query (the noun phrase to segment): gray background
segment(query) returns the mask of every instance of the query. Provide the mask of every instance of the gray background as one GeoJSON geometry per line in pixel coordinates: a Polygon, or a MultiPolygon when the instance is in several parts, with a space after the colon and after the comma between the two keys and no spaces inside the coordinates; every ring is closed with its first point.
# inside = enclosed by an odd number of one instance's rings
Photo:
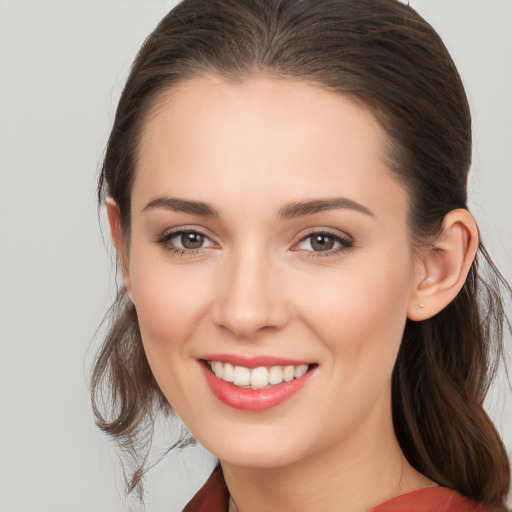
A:
{"type": "MultiPolygon", "coordinates": [[[[91,356],[90,343],[114,292],[114,274],[100,233],[95,206],[95,180],[115,108],[129,65],[144,38],[175,2],[167,0],[0,0],[0,510],[5,512],[120,511],[129,507],[122,499],[121,471],[111,445],[94,426],[88,398],[87,369],[91,356]]],[[[508,0],[419,0],[411,2],[438,30],[453,55],[465,83],[473,111],[475,131],[474,165],[471,180],[471,206],[491,253],[506,276],[512,282],[512,169],[512,2],[508,0]]],[[[196,447],[173,455],[149,473],[147,511],[178,511],[210,471],[213,459],[196,447]]],[[[493,389],[487,405],[512,454],[512,399],[502,371],[499,383],[493,389]]]]}

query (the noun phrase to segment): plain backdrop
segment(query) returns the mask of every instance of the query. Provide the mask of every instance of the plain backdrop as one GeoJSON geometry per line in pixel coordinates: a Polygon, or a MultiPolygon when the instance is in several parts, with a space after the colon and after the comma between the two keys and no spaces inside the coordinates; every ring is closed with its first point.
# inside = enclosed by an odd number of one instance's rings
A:
{"type": "MultiPolygon", "coordinates": [[[[119,95],[131,62],[141,43],[158,21],[177,2],[158,0],[0,0],[0,512],[87,512],[127,510],[118,461],[109,441],[95,428],[89,402],[87,376],[91,356],[90,343],[114,292],[114,279],[110,255],[101,236],[95,202],[95,180],[119,95]]],[[[474,161],[470,185],[471,207],[481,227],[483,239],[508,280],[512,282],[512,2],[508,0],[418,0],[411,3],[434,25],[451,51],[465,83],[473,111],[475,140],[474,161]]],[[[148,474],[147,511],[179,511],[213,468],[214,459],[198,447],[172,454],[148,474]]],[[[503,372],[488,401],[488,408],[512,454],[512,399],[503,372]]]]}

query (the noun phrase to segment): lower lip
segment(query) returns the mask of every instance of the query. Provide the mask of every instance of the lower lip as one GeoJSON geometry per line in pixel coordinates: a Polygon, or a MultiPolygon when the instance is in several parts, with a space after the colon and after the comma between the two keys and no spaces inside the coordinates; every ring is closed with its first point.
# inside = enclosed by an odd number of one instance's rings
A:
{"type": "Polygon", "coordinates": [[[238,387],[217,377],[206,365],[205,361],[200,361],[200,366],[209,387],[213,394],[223,403],[233,408],[248,411],[262,411],[270,409],[283,403],[299,392],[309,380],[314,370],[309,370],[306,374],[289,382],[285,382],[262,389],[251,389],[238,387]]]}

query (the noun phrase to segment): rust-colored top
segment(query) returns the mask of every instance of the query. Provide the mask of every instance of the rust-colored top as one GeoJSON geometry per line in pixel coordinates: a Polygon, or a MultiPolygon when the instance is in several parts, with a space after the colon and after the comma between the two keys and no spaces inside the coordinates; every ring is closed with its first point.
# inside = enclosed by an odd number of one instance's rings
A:
{"type": "MultiPolygon", "coordinates": [[[[410,492],[392,499],[371,509],[367,512],[491,512],[491,508],[478,504],[455,491],[444,487],[431,487],[410,492]]],[[[229,493],[219,464],[208,480],[187,505],[183,512],[228,512],[229,493]]]]}

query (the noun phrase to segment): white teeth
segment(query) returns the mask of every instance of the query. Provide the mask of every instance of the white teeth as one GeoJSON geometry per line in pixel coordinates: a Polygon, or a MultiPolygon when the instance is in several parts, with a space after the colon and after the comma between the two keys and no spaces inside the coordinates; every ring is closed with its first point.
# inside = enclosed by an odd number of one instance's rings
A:
{"type": "Polygon", "coordinates": [[[283,371],[283,380],[287,382],[289,382],[294,379],[295,369],[295,367],[293,366],[286,366],[283,371]]]}
{"type": "Polygon", "coordinates": [[[282,383],[283,381],[283,372],[281,367],[277,366],[274,366],[270,368],[269,375],[269,384],[273,385],[282,383]]]}
{"type": "Polygon", "coordinates": [[[296,378],[302,377],[309,370],[309,365],[305,364],[297,366],[290,365],[284,366],[259,367],[251,369],[241,366],[234,366],[229,363],[224,363],[217,361],[208,361],[209,365],[213,373],[219,378],[227,382],[232,382],[236,385],[250,387],[254,389],[259,389],[284,382],[289,382],[296,378]]]}
{"type": "Polygon", "coordinates": [[[217,362],[215,360],[212,364],[212,368],[215,374],[218,378],[223,378],[223,365],[221,362],[217,362]]]}
{"type": "MultiPolygon", "coordinates": [[[[228,382],[233,382],[234,380],[234,368],[231,364],[227,363],[224,364],[223,373],[223,380],[227,381],[228,382]]],[[[221,364],[223,363],[218,363],[221,364]]]]}
{"type": "Polygon", "coordinates": [[[247,368],[239,366],[235,366],[234,369],[234,384],[237,385],[242,386],[246,386],[250,385],[250,370],[247,368]]]}
{"type": "Polygon", "coordinates": [[[261,388],[267,386],[269,382],[269,374],[268,370],[264,367],[259,367],[251,370],[251,385],[255,387],[261,388]]]}
{"type": "Polygon", "coordinates": [[[295,368],[295,370],[294,374],[295,378],[299,378],[302,376],[306,373],[308,369],[308,365],[300,365],[295,368]]]}

